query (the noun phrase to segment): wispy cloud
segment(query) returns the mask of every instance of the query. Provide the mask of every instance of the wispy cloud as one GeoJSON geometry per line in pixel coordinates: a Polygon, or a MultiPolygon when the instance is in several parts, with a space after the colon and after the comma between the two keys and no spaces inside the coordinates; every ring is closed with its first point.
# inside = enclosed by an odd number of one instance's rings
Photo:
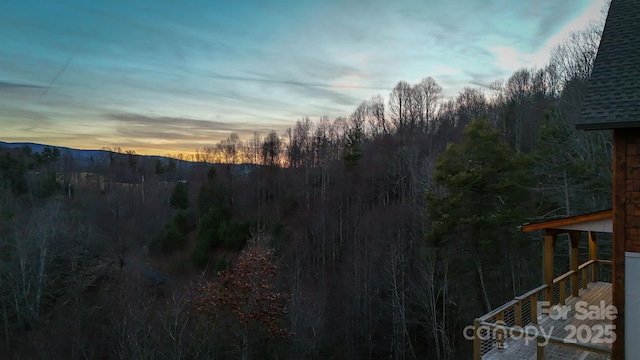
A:
{"type": "Polygon", "coordinates": [[[136,114],[106,114],[105,118],[116,122],[114,126],[118,136],[125,138],[132,138],[139,139],[140,144],[146,141],[152,142],[156,142],[160,140],[175,141],[184,141],[189,140],[192,144],[191,150],[196,149],[193,145],[212,144],[224,138],[228,137],[230,133],[234,132],[244,136],[250,135],[256,132],[266,133],[270,129],[257,127],[254,124],[233,122],[234,123],[211,120],[202,120],[186,118],[168,117],[159,116],[155,117],[136,114]]]}
{"type": "Polygon", "coordinates": [[[5,81],[0,81],[0,90],[5,89],[5,90],[18,89],[44,89],[47,87],[38,85],[23,83],[17,83],[5,81]]]}

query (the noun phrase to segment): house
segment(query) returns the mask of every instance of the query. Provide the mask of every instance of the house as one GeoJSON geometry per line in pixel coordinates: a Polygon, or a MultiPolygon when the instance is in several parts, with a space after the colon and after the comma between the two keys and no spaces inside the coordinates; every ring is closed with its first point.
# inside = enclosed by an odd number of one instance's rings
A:
{"type": "Polygon", "coordinates": [[[474,359],[501,358],[582,358],[638,359],[640,352],[640,16],[640,0],[612,0],[583,105],[581,121],[575,128],[587,131],[613,131],[613,198],[611,210],[523,225],[522,231],[542,230],[544,234],[543,269],[543,285],[477,319],[474,323],[474,359]],[[569,268],[567,272],[555,277],[553,261],[557,239],[562,233],[569,236],[569,268]],[[601,259],[597,253],[597,233],[611,233],[611,261],[601,259]],[[588,241],[588,258],[580,265],[579,246],[581,241],[588,241]],[[610,266],[610,274],[604,268],[610,266]]]}
{"type": "Polygon", "coordinates": [[[640,273],[640,0],[612,0],[582,110],[582,122],[575,128],[590,131],[613,130],[613,247],[612,256],[613,264],[612,303],[618,310],[618,315],[614,322],[617,340],[613,345],[612,359],[626,359],[637,358],[640,353],[640,273]]]}

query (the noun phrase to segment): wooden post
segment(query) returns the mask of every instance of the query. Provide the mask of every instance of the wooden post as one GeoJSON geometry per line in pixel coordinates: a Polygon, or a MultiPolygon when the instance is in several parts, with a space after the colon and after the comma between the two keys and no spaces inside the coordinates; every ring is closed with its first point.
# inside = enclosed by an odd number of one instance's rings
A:
{"type": "Polygon", "coordinates": [[[570,280],[571,292],[572,296],[577,297],[579,293],[578,280],[578,273],[579,259],[578,257],[580,233],[579,231],[573,231],[569,233],[571,246],[570,255],[570,270],[575,272],[570,276],[570,280]]]}
{"type": "MultiPolygon", "coordinates": [[[[496,338],[494,340],[494,344],[496,348],[500,349],[504,349],[504,335],[505,335],[504,331],[500,329],[496,329],[495,334],[496,338]]],[[[504,314],[505,313],[501,312],[497,314],[496,315],[496,324],[504,326],[508,326],[507,325],[504,320],[504,314]]]]}
{"type": "Polygon", "coordinates": [[[515,305],[514,312],[515,310],[515,325],[518,326],[522,327],[522,300],[518,300],[516,304],[515,305]]]}
{"type": "Polygon", "coordinates": [[[557,234],[554,232],[547,230],[546,229],[544,238],[543,261],[543,281],[545,285],[548,285],[547,289],[545,289],[545,301],[548,301],[550,305],[552,305],[553,299],[553,290],[554,268],[554,250],[557,234]]]}
{"type": "Polygon", "coordinates": [[[535,325],[539,324],[538,323],[538,319],[537,302],[537,294],[533,294],[530,299],[531,305],[531,323],[535,325]]]}
{"type": "Polygon", "coordinates": [[[536,359],[539,360],[544,360],[545,358],[545,345],[543,344],[544,340],[544,338],[543,337],[539,337],[537,340],[537,344],[536,359]]]}
{"type": "Polygon", "coordinates": [[[589,259],[596,262],[591,266],[591,282],[598,282],[598,264],[597,262],[598,258],[597,249],[596,234],[590,231],[588,232],[589,242],[588,240],[589,246],[589,259]]]}
{"type": "Polygon", "coordinates": [[[482,356],[482,340],[480,339],[481,335],[479,332],[480,332],[480,320],[475,318],[474,323],[474,333],[473,354],[473,359],[476,360],[481,360],[482,356]]]}

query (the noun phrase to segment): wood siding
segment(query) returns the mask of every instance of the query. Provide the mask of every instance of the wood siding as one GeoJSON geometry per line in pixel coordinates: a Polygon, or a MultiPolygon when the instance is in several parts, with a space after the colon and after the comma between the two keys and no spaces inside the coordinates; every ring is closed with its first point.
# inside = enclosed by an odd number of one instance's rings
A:
{"type": "Polygon", "coordinates": [[[613,156],[613,209],[614,217],[613,224],[614,228],[612,256],[613,266],[613,288],[612,301],[618,310],[618,316],[614,321],[618,340],[613,344],[612,355],[613,360],[625,360],[625,251],[640,252],[640,129],[616,129],[614,133],[613,156]]]}
{"type": "MultiPolygon", "coordinates": [[[[623,135],[625,142],[626,161],[625,178],[625,194],[624,198],[625,210],[625,251],[640,253],[640,131],[635,130],[625,130],[623,135]]],[[[618,138],[623,131],[616,131],[618,138]]]]}

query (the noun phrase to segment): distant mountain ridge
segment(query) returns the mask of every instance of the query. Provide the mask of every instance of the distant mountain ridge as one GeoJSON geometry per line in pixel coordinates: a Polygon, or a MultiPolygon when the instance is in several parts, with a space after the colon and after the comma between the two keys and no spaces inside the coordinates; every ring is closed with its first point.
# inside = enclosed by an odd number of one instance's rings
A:
{"type": "MultiPolygon", "coordinates": [[[[41,153],[44,148],[47,147],[55,148],[59,149],[61,156],[69,156],[82,165],[88,165],[92,157],[95,161],[99,161],[102,158],[108,156],[109,151],[105,150],[86,150],[70,148],[66,147],[27,142],[8,142],[0,141],[0,148],[8,148],[12,149],[21,148],[26,146],[30,147],[33,153],[41,153]]],[[[160,160],[163,162],[174,161],[178,167],[188,167],[196,163],[195,161],[184,160],[158,155],[146,155],[136,154],[135,156],[147,159],[156,160],[160,160]]],[[[258,165],[247,163],[242,164],[235,164],[231,165],[232,170],[235,174],[246,175],[260,166],[258,165]]]]}
{"type": "MultiPolygon", "coordinates": [[[[26,146],[30,147],[32,152],[39,153],[46,147],[58,148],[62,156],[70,156],[77,160],[89,162],[92,157],[97,160],[102,156],[107,156],[110,151],[104,150],[87,150],[71,148],[67,147],[50,145],[27,142],[8,142],[0,141],[0,147],[13,149],[18,148],[22,148],[26,146]]],[[[136,154],[136,156],[157,160],[161,160],[165,161],[169,159],[168,157],[156,155],[146,155],[136,154]]],[[[189,162],[184,160],[172,159],[177,162],[189,162]]]]}
{"type": "Polygon", "coordinates": [[[67,153],[75,158],[82,159],[88,159],[92,156],[97,156],[107,154],[107,151],[103,150],[84,150],[58,146],[27,142],[8,142],[0,141],[0,147],[10,148],[13,149],[18,148],[22,148],[26,146],[30,147],[32,152],[41,152],[46,147],[56,148],[60,150],[61,154],[67,153]]]}

